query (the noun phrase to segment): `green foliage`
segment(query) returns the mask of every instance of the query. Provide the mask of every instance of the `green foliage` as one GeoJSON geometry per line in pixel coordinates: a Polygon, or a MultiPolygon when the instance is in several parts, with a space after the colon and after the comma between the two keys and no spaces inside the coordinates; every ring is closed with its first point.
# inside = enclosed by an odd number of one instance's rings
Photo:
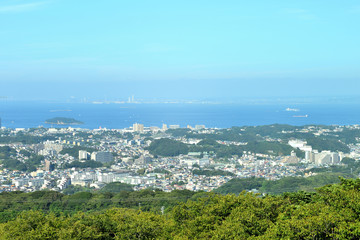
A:
{"type": "Polygon", "coordinates": [[[202,146],[214,146],[216,147],[221,145],[215,141],[217,140],[211,139],[206,138],[202,140],[198,143],[197,144],[197,145],[202,146]]]}
{"type": "Polygon", "coordinates": [[[258,136],[254,133],[243,131],[242,128],[238,127],[233,127],[229,129],[223,129],[219,130],[214,134],[207,134],[189,133],[185,136],[188,138],[207,139],[226,141],[245,142],[262,140],[262,138],[258,136]]]}
{"type": "Polygon", "coordinates": [[[57,214],[64,213],[69,214],[73,214],[79,211],[98,211],[113,207],[123,207],[137,209],[141,208],[141,210],[159,212],[163,206],[167,209],[171,208],[180,202],[184,202],[191,198],[199,193],[186,190],[177,190],[169,193],[158,190],[152,190],[148,189],[134,192],[132,186],[124,183],[110,183],[98,192],[88,188],[75,186],[71,186],[62,193],[51,191],[38,191],[30,193],[16,192],[6,192],[0,193],[0,223],[14,219],[22,211],[31,210],[40,210],[44,212],[53,212],[57,214]]]}
{"type": "Polygon", "coordinates": [[[179,186],[184,185],[187,184],[183,181],[179,181],[175,182],[175,181],[171,183],[172,186],[177,185],[181,185],[179,186]]]}
{"type": "Polygon", "coordinates": [[[333,152],[340,151],[347,153],[350,151],[349,147],[347,146],[343,143],[336,139],[325,139],[318,137],[309,137],[311,138],[306,138],[307,144],[311,146],[313,147],[311,148],[321,151],[326,150],[335,151],[333,152]]]}
{"type": "Polygon", "coordinates": [[[231,193],[238,194],[246,190],[248,191],[254,189],[259,189],[263,184],[265,180],[261,178],[257,178],[254,177],[250,178],[244,178],[238,179],[240,178],[235,178],[218,188],[214,190],[214,192],[224,194],[229,194],[231,193]]]}
{"type": "Polygon", "coordinates": [[[279,179],[280,180],[271,181],[260,178],[251,178],[239,179],[235,178],[224,184],[220,187],[214,190],[214,192],[224,194],[228,194],[233,193],[238,194],[243,191],[246,190],[256,189],[263,193],[272,194],[279,194],[287,192],[294,192],[301,191],[314,192],[316,188],[320,187],[327,184],[333,184],[339,182],[339,176],[351,177],[351,174],[331,173],[325,172],[327,173],[321,173],[317,175],[305,178],[303,177],[287,177],[279,179]]]}
{"type": "Polygon", "coordinates": [[[0,146],[0,159],[8,159],[12,156],[15,156],[16,154],[16,150],[10,147],[6,146],[2,146],[1,148],[0,146]]]}
{"type": "Polygon", "coordinates": [[[67,195],[71,195],[78,192],[91,192],[93,189],[90,188],[77,185],[71,185],[69,186],[62,191],[63,193],[67,195]]]}
{"type": "Polygon", "coordinates": [[[39,166],[44,159],[44,156],[34,155],[28,159],[24,162],[21,162],[21,161],[9,158],[9,159],[2,160],[3,168],[7,168],[13,170],[25,171],[32,172],[30,171],[35,171],[37,166],[39,166]]]}
{"type": "Polygon", "coordinates": [[[20,150],[20,152],[19,153],[26,157],[30,157],[31,155],[32,154],[28,151],[24,150],[20,150]]]}
{"type": "MultiPolygon", "coordinates": [[[[360,130],[349,129],[345,129],[341,132],[337,132],[338,137],[334,135],[328,135],[316,136],[312,133],[297,132],[300,130],[306,128],[306,126],[301,127],[279,124],[273,124],[273,125],[242,127],[233,127],[229,129],[221,129],[212,134],[199,134],[192,132],[187,133],[184,137],[191,138],[204,139],[202,143],[197,145],[197,150],[195,147],[190,149],[190,151],[194,151],[203,149],[222,150],[220,156],[229,157],[229,155],[230,149],[222,148],[215,144],[215,140],[242,142],[248,142],[248,145],[243,146],[237,151],[249,151],[259,153],[267,153],[271,150],[273,150],[275,154],[285,155],[289,155],[293,149],[287,145],[287,141],[292,138],[302,139],[304,140],[315,149],[320,151],[325,150],[349,152],[350,149],[343,143],[357,143],[356,138],[359,136],[360,130]],[[264,140],[268,137],[281,140],[281,142],[268,142],[264,140]]],[[[304,152],[297,150],[297,154],[300,158],[304,156],[304,152]]],[[[332,129],[328,126],[317,126],[326,129],[332,129]]],[[[234,147],[230,150],[234,153],[234,147]]]]}
{"type": "Polygon", "coordinates": [[[140,168],[142,169],[138,169],[137,172],[139,175],[144,175],[146,171],[146,169],[144,168],[140,168]]]}
{"type": "Polygon", "coordinates": [[[66,217],[62,216],[58,217],[52,214],[46,215],[37,211],[29,211],[22,214],[15,220],[6,224],[0,225],[0,234],[2,239],[154,239],[167,236],[169,225],[165,218],[156,214],[123,209],[111,209],[100,214],[87,214],[79,213],[71,217],[66,217]]]}
{"type": "Polygon", "coordinates": [[[347,157],[344,157],[341,162],[341,163],[346,164],[349,166],[358,166],[358,164],[355,159],[347,157]]]}
{"type": "Polygon", "coordinates": [[[268,154],[272,152],[277,155],[290,155],[291,151],[294,150],[291,146],[277,142],[269,142],[263,141],[261,142],[250,142],[246,145],[244,146],[244,150],[249,151],[256,153],[259,153],[268,154]]]}
{"type": "Polygon", "coordinates": [[[79,159],[79,151],[81,150],[86,151],[90,153],[91,153],[97,150],[96,149],[87,147],[79,146],[70,146],[72,147],[67,147],[63,149],[60,153],[61,154],[68,154],[76,159],[79,159]]]}
{"type": "Polygon", "coordinates": [[[111,182],[113,183],[109,183],[99,191],[102,192],[107,192],[114,193],[118,193],[122,191],[133,191],[133,189],[132,185],[124,183],[116,182],[111,182]]]}
{"type": "Polygon", "coordinates": [[[26,161],[27,164],[36,166],[40,165],[43,160],[44,162],[44,156],[38,155],[33,155],[27,160],[26,161]]]}
{"type": "Polygon", "coordinates": [[[50,124],[69,125],[75,125],[84,124],[83,122],[76,120],[73,118],[57,117],[49,119],[48,118],[45,122],[45,123],[50,124]]]}
{"type": "Polygon", "coordinates": [[[293,148],[289,145],[278,142],[258,141],[251,141],[244,145],[223,145],[218,143],[212,139],[204,139],[196,145],[190,146],[188,151],[195,152],[208,152],[212,151],[215,152],[218,158],[228,158],[234,155],[241,156],[244,151],[249,151],[254,153],[258,153],[274,155],[290,155],[291,151],[295,150],[299,157],[304,156],[304,152],[293,148]]]}
{"type": "Polygon", "coordinates": [[[11,143],[16,143],[31,144],[35,144],[43,142],[48,140],[52,141],[57,139],[53,136],[43,136],[43,137],[28,135],[30,134],[25,134],[20,132],[15,135],[9,136],[0,136],[0,143],[10,144],[11,143]]]}
{"type": "Polygon", "coordinates": [[[360,239],[360,179],[348,179],[340,178],[340,183],[321,187],[315,193],[300,192],[290,193],[274,196],[269,195],[261,197],[255,194],[243,192],[238,195],[222,195],[202,193],[193,193],[189,191],[174,191],[170,193],[159,191],[146,190],[138,192],[121,192],[115,195],[109,194],[101,194],[81,193],[70,196],[56,195],[52,193],[40,192],[32,194],[16,193],[0,194],[9,197],[30,197],[34,200],[38,199],[58,199],[67,204],[72,202],[78,206],[83,206],[79,210],[106,206],[111,207],[113,203],[120,206],[140,204],[140,209],[111,208],[106,210],[82,212],[67,214],[50,212],[46,213],[34,210],[22,212],[15,216],[9,210],[7,220],[0,224],[0,233],[1,239],[360,239]],[[172,198],[184,197],[188,200],[191,195],[191,200],[184,201],[167,210],[163,216],[159,210],[144,212],[152,206],[161,206],[172,198]],[[163,196],[168,196],[166,201],[163,196]]]}
{"type": "Polygon", "coordinates": [[[290,133],[287,132],[296,131],[305,127],[299,127],[287,125],[274,124],[272,125],[249,127],[234,127],[227,129],[216,130],[216,132],[211,134],[200,134],[185,129],[170,131],[175,136],[180,136],[188,138],[204,139],[197,144],[185,146],[185,144],[181,147],[184,151],[179,151],[180,147],[174,144],[174,140],[165,141],[160,139],[153,142],[149,149],[152,154],[164,156],[175,156],[189,152],[214,152],[218,158],[229,158],[234,155],[241,156],[244,151],[248,151],[257,153],[288,156],[294,149],[298,157],[304,158],[305,153],[288,145],[287,141],[292,138],[297,138],[305,140],[315,149],[320,151],[325,150],[348,152],[350,149],[336,137],[329,135],[325,135],[318,137],[311,133],[294,132],[290,133]],[[225,145],[217,143],[217,140],[223,141],[246,142],[246,145],[225,145]],[[267,137],[281,140],[278,141],[266,141],[267,137]]]}
{"type": "Polygon", "coordinates": [[[174,140],[165,138],[161,138],[163,139],[154,140],[150,145],[148,148],[151,154],[155,155],[166,156],[177,156],[181,154],[186,154],[190,151],[189,150],[187,145],[181,142],[174,140]]]}
{"type": "Polygon", "coordinates": [[[313,168],[306,171],[307,173],[311,172],[316,173],[323,173],[325,172],[338,174],[336,175],[341,176],[345,176],[356,177],[360,172],[360,161],[355,161],[354,159],[350,158],[345,158],[341,161],[344,165],[334,165],[326,167],[317,168],[313,168]]]}
{"type": "Polygon", "coordinates": [[[335,173],[325,173],[306,178],[302,177],[288,177],[275,181],[265,181],[260,189],[261,193],[262,192],[273,194],[280,194],[285,192],[308,191],[308,192],[315,191],[315,188],[317,188],[327,184],[339,183],[339,175],[335,173]]]}
{"type": "Polygon", "coordinates": [[[180,128],[176,129],[169,129],[165,132],[170,134],[174,137],[182,137],[184,136],[191,131],[190,129],[186,128],[180,128]]]}
{"type": "Polygon", "coordinates": [[[13,170],[25,171],[27,170],[27,166],[22,162],[18,161],[20,160],[10,159],[6,159],[2,161],[3,167],[4,168],[5,168],[13,170]]]}
{"type": "Polygon", "coordinates": [[[355,144],[359,142],[355,139],[358,138],[360,135],[360,130],[358,129],[350,129],[344,128],[343,131],[335,133],[338,135],[336,138],[341,140],[343,142],[347,144],[355,144]]]}
{"type": "Polygon", "coordinates": [[[158,168],[154,169],[155,170],[148,172],[151,173],[156,173],[169,174],[170,172],[168,170],[159,168],[158,168]]]}

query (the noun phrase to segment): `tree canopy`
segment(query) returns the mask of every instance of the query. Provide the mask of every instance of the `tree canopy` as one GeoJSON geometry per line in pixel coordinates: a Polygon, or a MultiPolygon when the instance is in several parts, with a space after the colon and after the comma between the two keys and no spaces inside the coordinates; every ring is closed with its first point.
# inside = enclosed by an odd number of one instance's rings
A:
{"type": "MultiPolygon", "coordinates": [[[[143,209],[109,208],[105,210],[85,212],[80,211],[71,215],[60,213],[35,210],[23,211],[18,215],[0,223],[0,233],[1,239],[360,239],[360,179],[347,179],[341,178],[339,184],[323,186],[313,193],[303,192],[286,193],[275,196],[271,195],[261,196],[252,193],[242,192],[238,195],[196,194],[186,202],[179,203],[167,211],[147,211],[143,209]]],[[[68,197],[68,200],[77,199],[77,203],[92,210],[97,207],[99,203],[113,202],[112,198],[125,199],[132,199],[123,192],[116,195],[95,195],[91,193],[79,193],[68,197]]],[[[35,200],[40,200],[45,206],[47,201],[66,197],[53,192],[38,192],[28,196],[35,200]]],[[[147,190],[140,193],[151,199],[155,199],[157,192],[147,190]]],[[[13,197],[23,193],[11,193],[13,197]]],[[[160,199],[150,204],[159,203],[160,199]]],[[[171,194],[176,197],[177,191],[171,194]]]]}
{"type": "Polygon", "coordinates": [[[152,142],[148,148],[151,154],[155,155],[164,156],[177,156],[181,154],[186,154],[190,151],[189,150],[187,145],[181,142],[174,140],[166,138],[161,138],[163,139],[159,139],[152,141],[152,142]]]}

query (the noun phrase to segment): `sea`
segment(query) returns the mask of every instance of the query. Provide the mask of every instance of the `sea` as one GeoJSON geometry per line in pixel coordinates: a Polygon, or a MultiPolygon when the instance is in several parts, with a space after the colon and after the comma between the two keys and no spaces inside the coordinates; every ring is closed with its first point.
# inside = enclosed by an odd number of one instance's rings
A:
{"type": "Polygon", "coordinates": [[[160,127],[164,124],[171,125],[179,125],[183,127],[199,125],[205,125],[205,127],[218,128],[228,128],[234,126],[253,126],[273,124],[288,124],[298,126],[315,124],[330,125],[349,125],[360,124],[360,104],[308,104],[296,104],[288,105],[284,103],[280,104],[216,104],[208,103],[204,104],[200,103],[196,104],[174,103],[141,104],[129,103],[124,104],[110,103],[94,104],[96,103],[63,103],[7,101],[0,101],[0,110],[1,126],[8,128],[32,128],[41,126],[46,127],[69,127],[56,125],[46,124],[45,121],[50,118],[59,117],[73,118],[83,122],[85,124],[73,126],[81,128],[92,129],[104,128],[111,129],[121,129],[130,127],[135,123],[144,124],[145,127],[156,126],[160,127]]]}

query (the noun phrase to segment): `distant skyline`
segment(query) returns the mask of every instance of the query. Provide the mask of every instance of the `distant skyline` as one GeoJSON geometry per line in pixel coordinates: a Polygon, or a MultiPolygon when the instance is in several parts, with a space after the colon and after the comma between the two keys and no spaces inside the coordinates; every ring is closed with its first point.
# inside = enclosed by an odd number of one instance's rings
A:
{"type": "Polygon", "coordinates": [[[360,96],[360,32],[357,27],[360,20],[360,1],[354,1],[253,1],[155,1],[93,1],[47,0],[43,1],[5,0],[0,2],[0,96],[22,100],[50,100],[63,101],[75,98],[104,99],[124,99],[132,95],[148,99],[181,99],[230,101],[244,98],[302,98],[329,97],[360,96]]]}

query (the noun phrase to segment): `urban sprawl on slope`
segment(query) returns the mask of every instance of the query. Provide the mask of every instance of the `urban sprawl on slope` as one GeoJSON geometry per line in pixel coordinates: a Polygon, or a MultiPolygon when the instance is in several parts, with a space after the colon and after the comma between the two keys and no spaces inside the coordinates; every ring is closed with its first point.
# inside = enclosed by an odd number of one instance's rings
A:
{"type": "Polygon", "coordinates": [[[254,127],[237,127],[226,129],[207,128],[202,125],[184,128],[176,125],[157,127],[145,127],[141,124],[135,123],[132,127],[125,129],[111,129],[53,128],[9,129],[2,127],[0,131],[0,158],[1,168],[0,173],[1,191],[20,191],[29,192],[45,189],[60,191],[76,186],[87,188],[99,189],[112,182],[119,182],[129,184],[136,190],[154,188],[166,191],[187,189],[194,191],[212,191],[234,178],[260,177],[269,180],[275,180],[289,176],[298,176],[307,177],[316,174],[311,169],[333,165],[342,165],[342,159],[347,158],[359,159],[360,155],[359,136],[360,126],[306,126],[298,127],[286,125],[273,125],[254,127]],[[324,142],[331,147],[327,149],[324,142]]]}

